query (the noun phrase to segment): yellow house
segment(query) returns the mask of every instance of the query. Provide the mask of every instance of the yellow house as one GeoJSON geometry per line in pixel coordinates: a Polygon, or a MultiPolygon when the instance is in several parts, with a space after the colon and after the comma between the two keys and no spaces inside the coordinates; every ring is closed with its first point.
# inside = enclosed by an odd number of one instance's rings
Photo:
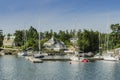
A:
{"type": "Polygon", "coordinates": [[[3,42],[3,46],[6,47],[12,47],[16,44],[14,42],[15,36],[5,36],[3,42]]]}

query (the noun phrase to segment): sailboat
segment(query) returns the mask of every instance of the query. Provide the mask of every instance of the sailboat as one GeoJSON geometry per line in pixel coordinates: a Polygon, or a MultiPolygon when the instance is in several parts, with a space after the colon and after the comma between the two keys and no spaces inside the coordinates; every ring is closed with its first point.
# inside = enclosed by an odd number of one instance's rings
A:
{"type": "MultiPolygon", "coordinates": [[[[69,58],[73,61],[80,62],[91,62],[89,60],[83,57],[78,56],[79,52],[75,51],[75,54],[71,57],[69,58]]],[[[83,52],[83,54],[84,54],[84,53],[83,52]]]]}
{"type": "MultiPolygon", "coordinates": [[[[120,59],[116,56],[113,57],[112,55],[106,55],[108,56],[104,56],[103,59],[109,61],[116,61],[120,59]]],[[[107,54],[109,54],[108,52],[107,54]]]]}
{"type": "Polygon", "coordinates": [[[99,51],[94,57],[94,58],[99,60],[100,58],[100,60],[104,58],[103,57],[101,54],[101,48],[102,50],[101,43],[101,33],[99,31],[99,37],[98,35],[99,43],[99,51]]]}
{"type": "Polygon", "coordinates": [[[40,31],[39,34],[39,45],[38,43],[39,48],[39,52],[38,53],[33,55],[35,58],[43,58],[44,56],[43,54],[42,56],[41,50],[40,37],[40,31]]]}
{"type": "Polygon", "coordinates": [[[107,51],[105,55],[103,57],[104,60],[111,61],[115,61],[119,60],[119,57],[117,56],[112,55],[115,53],[113,52],[108,51],[108,42],[109,38],[108,37],[108,33],[107,35],[107,51]]]}
{"type": "MultiPolygon", "coordinates": [[[[27,52],[24,50],[18,53],[16,54],[19,56],[27,56],[27,52]]],[[[24,30],[24,44],[26,40],[26,32],[24,30]]]]}
{"type": "MultiPolygon", "coordinates": [[[[84,58],[85,57],[80,57],[79,54],[80,52],[76,49],[77,39],[76,34],[75,32],[74,43],[74,49],[75,47],[74,55],[69,58],[73,61],[82,62],[89,62],[89,60],[84,58]]],[[[84,56],[84,53],[80,53],[83,54],[84,56]]]]}
{"type": "Polygon", "coordinates": [[[72,57],[69,58],[73,61],[81,61],[80,57],[77,55],[79,54],[76,50],[75,53],[72,57]]]}

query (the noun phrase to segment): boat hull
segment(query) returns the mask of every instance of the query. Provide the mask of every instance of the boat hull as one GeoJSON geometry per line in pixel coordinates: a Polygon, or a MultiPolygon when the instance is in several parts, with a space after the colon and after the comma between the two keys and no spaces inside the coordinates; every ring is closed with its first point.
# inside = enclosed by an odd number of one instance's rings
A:
{"type": "Polygon", "coordinates": [[[109,61],[116,61],[120,59],[116,57],[115,57],[105,57],[102,59],[109,61]]]}
{"type": "Polygon", "coordinates": [[[27,53],[25,52],[20,52],[19,51],[18,56],[27,56],[27,53]]]}
{"type": "Polygon", "coordinates": [[[45,55],[38,54],[34,54],[34,58],[43,58],[44,56],[45,55]]]}

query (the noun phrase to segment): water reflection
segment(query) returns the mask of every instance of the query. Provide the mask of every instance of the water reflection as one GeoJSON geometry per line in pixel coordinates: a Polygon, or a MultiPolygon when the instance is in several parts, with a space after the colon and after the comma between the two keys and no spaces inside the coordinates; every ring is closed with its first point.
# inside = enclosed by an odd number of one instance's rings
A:
{"type": "Polygon", "coordinates": [[[87,63],[75,62],[70,63],[69,61],[67,62],[53,61],[49,61],[42,63],[35,64],[28,61],[21,57],[9,56],[2,56],[4,57],[0,57],[0,80],[119,80],[120,78],[119,73],[120,75],[120,62],[100,61],[91,62],[87,63]]]}
{"type": "Polygon", "coordinates": [[[118,69],[118,67],[120,67],[120,65],[119,62],[115,62],[115,61],[102,61],[102,63],[100,65],[101,65],[101,76],[103,76],[103,79],[106,79],[106,80],[119,80],[120,78],[118,73],[120,73],[118,69]],[[104,75],[104,76],[103,75],[104,75]]]}

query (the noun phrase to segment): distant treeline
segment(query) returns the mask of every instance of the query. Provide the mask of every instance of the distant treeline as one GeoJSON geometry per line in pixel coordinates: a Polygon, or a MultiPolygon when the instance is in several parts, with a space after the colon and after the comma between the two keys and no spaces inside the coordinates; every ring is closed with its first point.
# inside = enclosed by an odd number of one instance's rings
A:
{"type": "MultiPolygon", "coordinates": [[[[112,24],[110,27],[112,31],[111,33],[101,33],[97,31],[89,30],[83,29],[85,30],[73,30],[67,31],[69,30],[64,31],[60,30],[59,32],[53,32],[52,30],[43,32],[40,32],[40,36],[41,46],[43,50],[44,48],[43,44],[47,41],[53,36],[57,39],[64,42],[67,47],[76,45],[70,41],[71,38],[77,38],[77,44],[75,44],[78,46],[79,50],[82,50],[86,52],[90,52],[88,51],[94,52],[99,51],[100,47],[102,50],[111,49],[112,49],[120,47],[120,25],[118,24],[112,24]]],[[[14,43],[15,41],[15,46],[18,47],[22,48],[23,49],[30,47],[34,49],[34,50],[38,50],[38,43],[39,37],[39,33],[35,28],[31,26],[28,30],[16,30],[14,34],[15,38],[14,43]]],[[[1,47],[2,45],[2,43],[0,43],[1,47]]],[[[1,37],[0,39],[2,39],[1,41],[3,40],[1,37]]]]}

